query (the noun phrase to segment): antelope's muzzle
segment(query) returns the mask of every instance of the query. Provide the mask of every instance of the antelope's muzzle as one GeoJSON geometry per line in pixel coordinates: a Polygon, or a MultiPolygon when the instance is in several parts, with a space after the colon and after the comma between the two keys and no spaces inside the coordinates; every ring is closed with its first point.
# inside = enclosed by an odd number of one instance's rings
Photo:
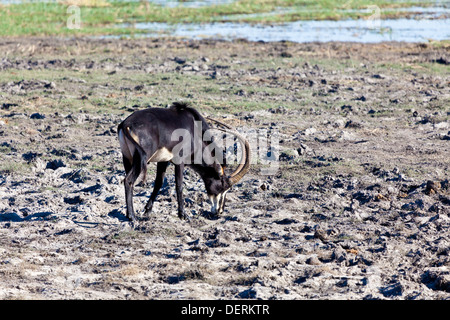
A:
{"type": "Polygon", "coordinates": [[[214,214],[222,214],[224,210],[226,195],[227,191],[225,191],[216,195],[209,195],[210,200],[211,204],[211,212],[214,214]]]}

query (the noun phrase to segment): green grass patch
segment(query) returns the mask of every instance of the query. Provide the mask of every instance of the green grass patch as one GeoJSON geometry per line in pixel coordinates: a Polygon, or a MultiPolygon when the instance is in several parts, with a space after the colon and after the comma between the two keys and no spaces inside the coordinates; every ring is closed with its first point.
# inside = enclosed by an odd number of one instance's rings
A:
{"type": "Polygon", "coordinates": [[[79,36],[84,35],[134,35],[147,31],[135,29],[134,24],[138,22],[187,23],[199,23],[223,21],[231,21],[261,23],[280,23],[299,20],[311,20],[361,18],[369,17],[374,13],[369,11],[357,11],[372,6],[377,6],[382,9],[382,17],[403,16],[407,13],[401,11],[386,11],[387,16],[383,16],[384,9],[415,6],[429,6],[434,4],[427,2],[408,1],[400,2],[381,0],[321,0],[317,1],[305,0],[241,0],[226,4],[194,7],[179,6],[175,7],[166,7],[144,1],[137,2],[93,1],[86,0],[78,2],[80,11],[69,9],[70,1],[66,3],[23,3],[4,5],[0,5],[0,36],[51,35],[79,36]],[[80,28],[69,28],[70,24],[79,13],[80,28]]]}
{"type": "Polygon", "coordinates": [[[420,62],[412,64],[408,63],[393,62],[391,63],[383,63],[375,65],[374,68],[381,71],[396,71],[394,72],[403,71],[414,72],[414,73],[431,75],[440,76],[444,76],[450,74],[450,65],[441,64],[428,62],[420,62]]]}

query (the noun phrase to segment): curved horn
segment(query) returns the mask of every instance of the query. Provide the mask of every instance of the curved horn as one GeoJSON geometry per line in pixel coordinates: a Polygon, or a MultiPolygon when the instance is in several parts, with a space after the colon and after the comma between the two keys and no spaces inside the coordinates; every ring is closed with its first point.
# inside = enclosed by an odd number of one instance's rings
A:
{"type": "Polygon", "coordinates": [[[224,127],[228,129],[233,130],[233,128],[229,125],[225,123],[215,119],[211,118],[209,116],[205,119],[207,119],[218,124],[223,126],[224,127]]]}
{"type": "MultiPolygon", "coordinates": [[[[235,136],[240,142],[242,146],[243,153],[243,157],[241,157],[246,160],[242,163],[242,159],[241,158],[241,162],[237,168],[230,176],[230,181],[231,185],[235,184],[242,179],[242,177],[250,170],[251,154],[250,147],[248,141],[241,135],[237,132],[231,129],[215,128],[216,129],[226,133],[229,133],[235,136]]],[[[227,125],[224,125],[230,128],[232,128],[227,125]]],[[[215,121],[219,123],[221,122],[215,121]]]]}

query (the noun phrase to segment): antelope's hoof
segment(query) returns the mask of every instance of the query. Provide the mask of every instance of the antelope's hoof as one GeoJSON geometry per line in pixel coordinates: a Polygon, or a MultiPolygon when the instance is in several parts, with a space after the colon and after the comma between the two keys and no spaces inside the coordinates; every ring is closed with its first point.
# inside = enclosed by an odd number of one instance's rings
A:
{"type": "Polygon", "coordinates": [[[144,210],[144,215],[148,216],[151,212],[152,211],[153,203],[147,203],[144,210]]]}
{"type": "Polygon", "coordinates": [[[184,212],[180,212],[182,213],[178,213],[178,216],[181,220],[185,220],[189,222],[191,221],[190,217],[184,212]]]}
{"type": "Polygon", "coordinates": [[[130,216],[131,215],[127,215],[126,217],[130,223],[132,223],[136,222],[137,219],[136,218],[134,215],[130,216]]]}
{"type": "Polygon", "coordinates": [[[151,207],[150,209],[145,209],[143,214],[142,217],[143,220],[149,220],[151,211],[152,211],[151,207]]]}

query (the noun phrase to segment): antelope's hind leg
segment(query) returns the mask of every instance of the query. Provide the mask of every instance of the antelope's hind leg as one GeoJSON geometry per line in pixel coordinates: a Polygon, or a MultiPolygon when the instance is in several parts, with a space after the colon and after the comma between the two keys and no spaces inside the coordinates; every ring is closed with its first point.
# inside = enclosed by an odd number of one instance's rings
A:
{"type": "Polygon", "coordinates": [[[134,173],[132,172],[133,168],[128,167],[128,159],[124,158],[124,164],[126,172],[126,176],[124,182],[125,191],[126,207],[126,215],[129,220],[134,221],[136,220],[134,212],[133,203],[133,192],[135,179],[134,177],[134,173]]]}
{"type": "Polygon", "coordinates": [[[133,157],[132,161],[124,156],[124,167],[127,172],[124,181],[125,192],[126,202],[126,206],[127,218],[133,222],[137,221],[136,220],[135,212],[133,206],[133,193],[134,185],[136,181],[139,177],[141,173],[148,169],[145,167],[140,168],[141,162],[141,158],[140,154],[136,151],[133,157]]]}

